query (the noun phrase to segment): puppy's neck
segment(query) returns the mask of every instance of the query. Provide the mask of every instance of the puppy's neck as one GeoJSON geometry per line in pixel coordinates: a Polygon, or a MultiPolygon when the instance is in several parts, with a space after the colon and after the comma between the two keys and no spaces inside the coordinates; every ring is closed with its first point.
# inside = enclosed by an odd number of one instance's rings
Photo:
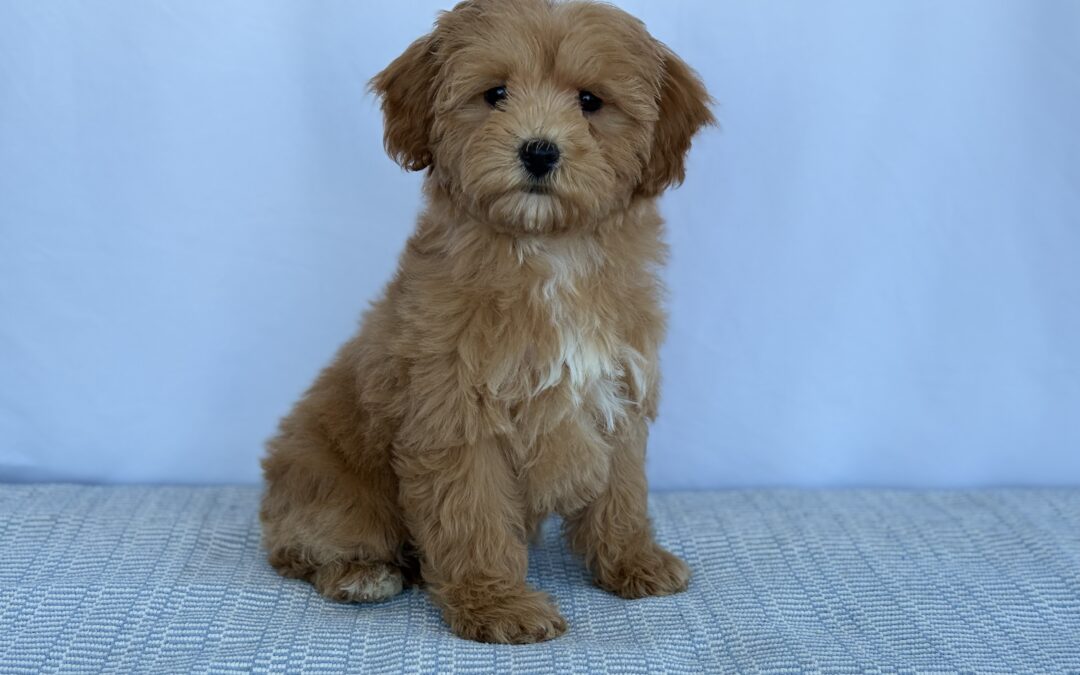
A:
{"type": "Polygon", "coordinates": [[[427,204],[416,233],[410,242],[410,249],[428,261],[446,283],[472,289],[532,289],[529,294],[539,299],[552,300],[565,293],[574,294],[595,280],[603,286],[610,282],[613,275],[620,278],[650,276],[666,257],[666,247],[661,238],[662,222],[656,211],[654,199],[635,199],[628,208],[589,228],[570,228],[554,233],[512,233],[477,218],[458,206],[440,187],[428,185],[427,204]]]}

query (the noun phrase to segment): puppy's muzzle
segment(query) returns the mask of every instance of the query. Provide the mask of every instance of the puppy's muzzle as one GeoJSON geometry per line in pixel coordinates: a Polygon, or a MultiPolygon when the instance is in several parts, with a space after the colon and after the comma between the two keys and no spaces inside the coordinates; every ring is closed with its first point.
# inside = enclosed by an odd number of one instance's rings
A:
{"type": "Polygon", "coordinates": [[[524,143],[519,150],[519,156],[524,167],[533,178],[540,179],[549,174],[557,166],[560,156],[559,149],[555,144],[543,139],[532,139],[524,143]]]}

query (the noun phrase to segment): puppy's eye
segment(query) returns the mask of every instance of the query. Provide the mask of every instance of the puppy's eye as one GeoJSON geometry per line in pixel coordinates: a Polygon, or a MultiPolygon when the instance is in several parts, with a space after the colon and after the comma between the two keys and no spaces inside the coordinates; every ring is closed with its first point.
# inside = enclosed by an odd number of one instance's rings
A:
{"type": "Polygon", "coordinates": [[[490,106],[495,107],[502,101],[506,99],[507,95],[507,91],[505,86],[498,86],[483,92],[484,99],[490,106]]]}
{"type": "Polygon", "coordinates": [[[602,108],[604,104],[600,98],[594,94],[588,91],[581,91],[579,94],[579,98],[581,109],[587,113],[595,112],[602,108]]]}

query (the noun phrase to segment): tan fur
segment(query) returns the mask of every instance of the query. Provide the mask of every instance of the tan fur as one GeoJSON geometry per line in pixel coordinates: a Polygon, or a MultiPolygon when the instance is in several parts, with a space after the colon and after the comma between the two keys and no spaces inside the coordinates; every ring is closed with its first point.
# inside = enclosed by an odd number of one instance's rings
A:
{"type": "Polygon", "coordinates": [[[528,538],[548,513],[563,515],[567,537],[604,589],[628,598],[679,592],[689,581],[687,565],[654,543],[646,510],[644,463],[648,424],[656,415],[659,382],[658,349],[665,329],[657,271],[667,253],[654,197],[684,177],[684,157],[695,131],[712,121],[705,90],[693,71],[647,33],[639,21],[608,5],[540,0],[470,0],[441,15],[433,33],[415,42],[371,83],[384,103],[387,151],[407,169],[427,169],[425,209],[384,295],[365,316],[360,333],[346,344],[280,426],[263,463],[267,485],[261,514],[270,563],[284,575],[308,579],[328,598],[358,601],[383,600],[419,573],[455,633],[481,641],[520,643],[554,638],[567,628],[550,598],[525,583],[528,538]],[[535,135],[550,138],[563,152],[546,194],[528,194],[517,148],[535,135]],[[582,113],[578,90],[591,90],[606,102],[599,112],[582,113]],[[482,92],[504,84],[510,95],[496,110],[484,101],[482,92]]]}

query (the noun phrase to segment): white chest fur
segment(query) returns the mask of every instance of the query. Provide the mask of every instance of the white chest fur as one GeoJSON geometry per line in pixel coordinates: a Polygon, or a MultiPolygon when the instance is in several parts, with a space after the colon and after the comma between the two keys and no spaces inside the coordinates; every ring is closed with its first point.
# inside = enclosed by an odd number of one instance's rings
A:
{"type": "Polygon", "coordinates": [[[576,240],[533,241],[525,244],[521,253],[523,263],[532,266],[539,279],[532,302],[544,315],[553,340],[552,349],[547,350],[542,361],[533,365],[538,371],[536,394],[560,386],[568,387],[573,405],[586,408],[595,415],[603,428],[610,432],[627,414],[630,406],[641,403],[640,398],[646,390],[644,357],[621,339],[614,326],[602,319],[600,312],[582,299],[586,282],[604,264],[602,253],[587,241],[576,240]]]}

